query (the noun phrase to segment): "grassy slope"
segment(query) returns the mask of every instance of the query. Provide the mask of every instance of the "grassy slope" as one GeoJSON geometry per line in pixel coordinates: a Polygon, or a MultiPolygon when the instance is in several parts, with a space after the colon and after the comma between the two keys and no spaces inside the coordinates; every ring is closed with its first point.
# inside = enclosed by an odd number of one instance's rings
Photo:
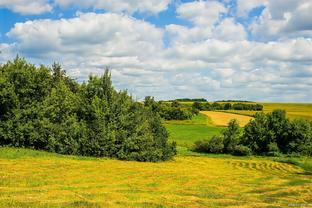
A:
{"type": "Polygon", "coordinates": [[[165,125],[169,133],[169,139],[172,141],[176,141],[179,146],[188,147],[192,146],[195,141],[204,139],[208,139],[212,137],[214,135],[218,135],[222,131],[223,127],[221,127],[213,126],[211,120],[206,116],[202,114],[198,114],[200,115],[194,116],[192,120],[180,121],[167,121],[166,120],[165,125]]]}
{"type": "Polygon", "coordinates": [[[243,158],[227,156],[178,156],[172,161],[157,163],[144,163],[82,157],[66,156],[30,150],[7,148],[0,148],[0,207],[286,207],[290,204],[299,204],[312,203],[312,176],[305,174],[301,168],[283,163],[275,162],[267,158],[243,158]]]}

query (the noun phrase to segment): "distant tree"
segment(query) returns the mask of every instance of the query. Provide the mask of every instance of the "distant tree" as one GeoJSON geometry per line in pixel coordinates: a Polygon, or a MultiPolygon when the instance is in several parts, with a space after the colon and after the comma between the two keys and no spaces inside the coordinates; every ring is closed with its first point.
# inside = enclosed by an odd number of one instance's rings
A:
{"type": "Polygon", "coordinates": [[[172,101],[171,104],[172,107],[179,107],[180,105],[178,101],[172,101]]]}
{"type": "Polygon", "coordinates": [[[192,107],[195,109],[200,110],[198,111],[202,110],[202,103],[197,101],[195,102],[193,102],[192,107]]]}
{"type": "Polygon", "coordinates": [[[224,110],[230,110],[232,107],[231,103],[225,103],[224,106],[224,110]]]}

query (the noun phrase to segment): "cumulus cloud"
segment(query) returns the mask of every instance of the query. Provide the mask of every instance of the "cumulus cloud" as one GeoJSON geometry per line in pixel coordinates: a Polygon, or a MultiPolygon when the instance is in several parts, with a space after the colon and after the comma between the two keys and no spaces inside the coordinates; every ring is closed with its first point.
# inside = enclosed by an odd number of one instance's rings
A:
{"type": "Polygon", "coordinates": [[[0,8],[3,7],[11,10],[16,13],[19,13],[25,15],[36,15],[52,11],[52,7],[49,3],[48,0],[36,0],[32,1],[26,0],[0,0],[0,8]]]}
{"type": "MultiPolygon", "coordinates": [[[[13,43],[0,44],[1,56],[0,62],[9,59],[16,51],[36,62],[49,64],[53,61],[60,61],[70,75],[81,80],[85,80],[89,74],[101,74],[107,65],[112,69],[114,84],[120,89],[127,88],[138,100],[147,95],[153,95],[160,99],[165,99],[177,97],[205,97],[211,100],[226,99],[240,99],[274,101],[311,101],[312,94],[310,90],[312,86],[312,39],[307,37],[311,31],[309,11],[311,5],[309,1],[297,0],[302,3],[291,3],[287,6],[282,4],[279,8],[273,1],[259,1],[255,0],[241,1],[237,0],[237,5],[245,3],[238,11],[240,18],[244,18],[256,7],[263,4],[265,8],[258,18],[254,19],[249,27],[245,27],[237,21],[236,17],[229,14],[229,8],[217,1],[198,1],[179,4],[176,11],[178,17],[191,22],[191,26],[174,24],[165,25],[162,29],[149,22],[132,17],[130,13],[144,10],[132,9],[123,9],[121,13],[80,13],[75,17],[67,19],[44,19],[28,21],[16,24],[7,34],[13,43]],[[255,39],[248,39],[248,31],[255,39]],[[165,43],[166,37],[169,43],[165,43]]],[[[58,0],[61,7],[72,6],[73,1],[69,0],[65,1],[58,0]]],[[[98,2],[94,1],[81,1],[81,7],[93,7],[90,2],[98,2]]],[[[133,6],[135,1],[126,1],[133,6]]]]}
{"type": "Polygon", "coordinates": [[[166,10],[171,0],[115,0],[111,1],[95,0],[87,0],[89,1],[81,0],[55,0],[55,4],[60,5],[58,6],[64,7],[75,6],[81,8],[86,8],[103,9],[112,12],[124,12],[130,14],[134,13],[135,12],[145,12],[149,13],[156,14],[164,10],[166,10]]]}
{"type": "Polygon", "coordinates": [[[36,0],[28,1],[30,0],[0,0],[0,8],[3,7],[11,10],[16,13],[19,13],[23,15],[36,15],[52,11],[53,7],[57,6],[66,8],[71,7],[75,7],[81,9],[102,9],[111,12],[123,13],[132,14],[136,12],[145,13],[156,14],[167,9],[168,6],[171,2],[171,0],[115,0],[111,1],[95,0],[36,0]]]}
{"type": "Polygon", "coordinates": [[[227,10],[223,4],[217,1],[195,1],[193,2],[183,3],[177,7],[177,13],[181,19],[182,18],[191,21],[193,24],[203,26],[211,26],[218,21],[221,13],[225,13],[228,11],[227,10]]]}
{"type": "Polygon", "coordinates": [[[238,15],[243,16],[247,16],[254,9],[260,6],[264,6],[264,9],[262,13],[259,17],[256,17],[253,23],[250,27],[251,32],[254,37],[259,40],[263,41],[281,39],[289,38],[293,38],[301,36],[306,37],[312,37],[312,1],[308,0],[251,0],[247,2],[242,0],[237,0],[237,11],[238,15]]]}

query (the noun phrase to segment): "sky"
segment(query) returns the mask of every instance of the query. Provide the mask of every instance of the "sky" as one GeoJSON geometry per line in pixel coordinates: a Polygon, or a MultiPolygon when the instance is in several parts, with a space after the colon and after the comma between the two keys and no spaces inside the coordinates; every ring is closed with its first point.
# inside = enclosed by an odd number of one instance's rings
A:
{"type": "Polygon", "coordinates": [[[24,0],[0,0],[0,63],[4,63],[14,58],[18,54],[36,65],[43,64],[51,66],[53,62],[59,62],[69,75],[80,82],[86,81],[89,75],[101,75],[107,67],[111,69],[114,86],[120,90],[126,89],[135,99],[140,100],[149,95],[154,96],[158,101],[177,98],[205,98],[209,100],[222,100],[233,99],[274,102],[312,102],[312,0],[203,0],[199,1],[173,0],[24,0]]]}

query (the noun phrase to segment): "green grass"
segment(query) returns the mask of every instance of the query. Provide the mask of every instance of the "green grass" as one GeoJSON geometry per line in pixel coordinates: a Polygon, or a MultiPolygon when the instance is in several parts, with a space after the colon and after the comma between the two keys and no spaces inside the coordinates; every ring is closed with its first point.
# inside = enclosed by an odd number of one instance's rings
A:
{"type": "Polygon", "coordinates": [[[188,147],[192,146],[195,141],[206,139],[210,139],[213,135],[219,135],[223,128],[222,127],[218,127],[203,125],[189,125],[169,124],[165,124],[166,127],[169,133],[169,140],[178,142],[177,143],[177,145],[181,146],[188,147]]]}
{"type": "Polygon", "coordinates": [[[169,133],[169,140],[172,141],[176,141],[178,146],[189,147],[193,145],[195,141],[206,139],[210,139],[211,137],[215,135],[219,135],[224,128],[222,127],[212,126],[210,121],[208,117],[202,114],[198,114],[198,115],[193,117],[192,120],[178,121],[167,121],[165,122],[165,126],[169,133]]]}

